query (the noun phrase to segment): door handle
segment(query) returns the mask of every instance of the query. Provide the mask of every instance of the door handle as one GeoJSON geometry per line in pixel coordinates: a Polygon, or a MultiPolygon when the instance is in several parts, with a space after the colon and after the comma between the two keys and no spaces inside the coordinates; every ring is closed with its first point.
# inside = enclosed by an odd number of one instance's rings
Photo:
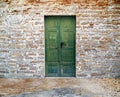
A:
{"type": "Polygon", "coordinates": [[[63,48],[64,44],[64,42],[61,42],[60,47],[63,48]]]}

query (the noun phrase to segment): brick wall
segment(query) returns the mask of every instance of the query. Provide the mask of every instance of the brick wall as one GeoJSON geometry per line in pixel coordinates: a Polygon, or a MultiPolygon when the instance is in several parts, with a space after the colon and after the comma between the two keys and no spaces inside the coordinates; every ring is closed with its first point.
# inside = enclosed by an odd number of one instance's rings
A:
{"type": "Polygon", "coordinates": [[[105,77],[120,77],[120,20],[120,0],[1,0],[0,3],[0,77],[15,78],[38,77],[45,77],[45,44],[44,40],[45,36],[44,29],[44,15],[76,15],[76,74],[77,78],[82,77],[88,78],[89,77],[98,77],[102,78],[105,77]]]}

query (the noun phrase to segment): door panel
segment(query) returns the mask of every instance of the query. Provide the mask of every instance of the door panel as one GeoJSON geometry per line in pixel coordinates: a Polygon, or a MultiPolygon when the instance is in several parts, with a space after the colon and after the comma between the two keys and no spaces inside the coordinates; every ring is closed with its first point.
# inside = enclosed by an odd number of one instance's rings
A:
{"type": "Polygon", "coordinates": [[[47,49],[47,50],[46,54],[47,53],[46,61],[49,62],[58,62],[58,50],[51,49],[47,49]]]}
{"type": "Polygon", "coordinates": [[[48,35],[47,40],[48,41],[47,44],[49,48],[57,48],[58,46],[58,39],[57,35],[58,37],[57,33],[57,29],[56,31],[52,30],[54,31],[48,30],[48,34],[47,37],[48,35]]]}
{"type": "Polygon", "coordinates": [[[47,37],[46,42],[47,47],[46,45],[46,51],[47,55],[46,58],[47,62],[58,62],[58,54],[59,56],[58,51],[58,34],[57,36],[58,32],[57,34],[57,28],[56,30],[54,29],[55,30],[48,29],[46,32],[47,37]],[[52,56],[51,57],[51,55],[52,55],[52,56]]]}
{"type": "Polygon", "coordinates": [[[70,47],[74,48],[75,41],[74,38],[75,36],[73,31],[69,31],[61,30],[61,40],[64,44],[65,47],[70,47]]]}
{"type": "Polygon", "coordinates": [[[46,28],[44,29],[55,28],[56,28],[58,19],[58,17],[51,16],[47,16],[46,18],[45,16],[45,24],[46,28]]]}
{"type": "Polygon", "coordinates": [[[47,66],[46,70],[47,68],[46,72],[46,76],[52,77],[55,76],[53,77],[58,77],[59,75],[59,64],[57,63],[49,63],[48,62],[47,66]]]}
{"type": "Polygon", "coordinates": [[[75,75],[75,65],[72,65],[75,63],[65,63],[61,64],[61,77],[74,77],[75,75]]]}
{"type": "Polygon", "coordinates": [[[72,49],[62,49],[61,54],[61,62],[64,62],[62,63],[67,62],[74,62],[75,61],[74,58],[74,50],[72,49]]]}
{"type": "Polygon", "coordinates": [[[61,77],[71,77],[75,76],[75,37],[76,21],[75,16],[46,16],[45,19],[45,43],[46,45],[45,50],[46,72],[46,76],[49,77],[54,77],[58,76],[61,77]]]}
{"type": "Polygon", "coordinates": [[[45,31],[45,35],[46,39],[45,37],[46,47],[46,55],[47,53],[46,58],[46,62],[58,62],[58,54],[59,56],[58,51],[58,35],[57,22],[57,18],[55,17],[47,17],[45,21],[45,28],[46,26],[45,31]]]}

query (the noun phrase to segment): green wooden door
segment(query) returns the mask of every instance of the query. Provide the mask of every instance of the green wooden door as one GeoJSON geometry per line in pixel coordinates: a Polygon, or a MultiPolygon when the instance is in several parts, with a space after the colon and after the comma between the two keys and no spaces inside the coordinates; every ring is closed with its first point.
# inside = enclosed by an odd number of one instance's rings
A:
{"type": "Polygon", "coordinates": [[[45,16],[45,59],[46,67],[45,65],[46,76],[49,77],[74,77],[75,75],[75,38],[76,24],[76,20],[75,16],[45,16]]]}

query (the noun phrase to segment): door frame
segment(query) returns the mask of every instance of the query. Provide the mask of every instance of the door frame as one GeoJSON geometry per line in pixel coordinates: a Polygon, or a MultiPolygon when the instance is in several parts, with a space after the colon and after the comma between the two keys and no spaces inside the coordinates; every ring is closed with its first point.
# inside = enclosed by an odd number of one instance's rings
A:
{"type": "MultiPolygon", "coordinates": [[[[64,16],[69,17],[67,16],[71,17],[75,17],[75,38],[74,36],[75,40],[75,46],[74,47],[75,51],[74,49],[75,53],[73,54],[75,54],[74,58],[75,57],[74,67],[75,65],[74,71],[75,69],[75,76],[72,76],[74,77],[72,78],[76,77],[76,15],[44,15],[44,40],[45,46],[44,44],[45,52],[45,70],[44,68],[45,72],[45,77],[47,77],[49,76],[46,76],[46,67],[47,69],[46,62],[46,32],[45,19],[47,17],[51,17],[49,16],[54,17],[66,17],[64,16]]],[[[52,77],[52,78],[56,77],[54,78],[66,78],[64,77],[59,76],[55,77],[56,76],[52,77]]],[[[71,78],[73,77],[65,77],[67,78],[71,78]]],[[[51,77],[49,77],[49,78],[50,78],[51,77]]]]}

